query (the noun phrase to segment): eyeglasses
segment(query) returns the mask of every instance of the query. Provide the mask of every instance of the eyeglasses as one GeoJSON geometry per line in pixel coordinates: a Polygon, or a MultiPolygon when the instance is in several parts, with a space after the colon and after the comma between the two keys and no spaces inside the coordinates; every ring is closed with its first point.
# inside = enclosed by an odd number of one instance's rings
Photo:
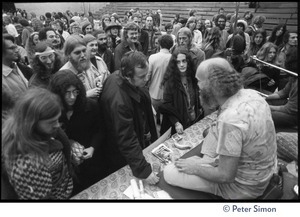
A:
{"type": "Polygon", "coordinates": [[[39,60],[42,61],[46,61],[49,57],[50,61],[54,56],[56,54],[53,53],[47,56],[39,56],[39,60]]]}
{"type": "Polygon", "coordinates": [[[75,90],[71,91],[66,91],[65,96],[67,97],[71,97],[71,94],[76,97],[77,96],[79,95],[79,90],[75,90]]]}

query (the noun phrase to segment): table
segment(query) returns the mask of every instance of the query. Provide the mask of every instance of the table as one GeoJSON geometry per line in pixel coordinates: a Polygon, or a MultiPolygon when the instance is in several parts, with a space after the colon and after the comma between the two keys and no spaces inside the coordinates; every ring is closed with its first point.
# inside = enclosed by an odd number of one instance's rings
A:
{"type": "MultiPolygon", "coordinates": [[[[105,199],[116,200],[123,199],[127,200],[131,199],[122,193],[130,186],[130,180],[133,179],[139,180],[134,177],[130,168],[128,164],[122,168],[96,183],[78,194],[72,197],[71,200],[96,200],[105,199]]],[[[192,148],[197,147],[203,139],[203,131],[208,127],[216,120],[217,116],[217,112],[214,112],[188,128],[184,130],[184,141],[192,146],[192,148]]],[[[180,157],[191,149],[181,150],[175,148],[173,139],[169,138],[170,134],[171,133],[167,132],[156,141],[142,151],[147,161],[152,164],[154,172],[158,172],[161,168],[161,164],[157,158],[151,154],[152,149],[156,147],[163,142],[168,147],[174,152],[175,157],[180,157]]],[[[150,196],[155,197],[154,193],[161,190],[160,188],[155,185],[149,185],[144,182],[144,186],[145,190],[150,196]]]]}

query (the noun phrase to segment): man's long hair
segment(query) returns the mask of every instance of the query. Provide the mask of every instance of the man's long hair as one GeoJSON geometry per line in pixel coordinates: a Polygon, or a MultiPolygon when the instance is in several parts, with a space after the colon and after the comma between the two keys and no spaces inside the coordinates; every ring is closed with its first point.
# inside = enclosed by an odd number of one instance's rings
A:
{"type": "Polygon", "coordinates": [[[37,73],[38,77],[50,76],[51,75],[56,73],[63,65],[62,57],[55,52],[54,55],[55,55],[54,64],[53,68],[49,74],[49,72],[41,61],[40,61],[38,56],[35,56],[33,60],[32,61],[32,68],[34,73],[37,73]]]}
{"type": "Polygon", "coordinates": [[[4,122],[2,128],[2,154],[6,168],[10,168],[11,164],[17,155],[29,155],[38,163],[46,162],[48,155],[48,139],[43,138],[38,131],[38,122],[42,120],[46,120],[54,117],[60,113],[61,109],[61,105],[58,96],[43,88],[33,88],[26,91],[26,93],[18,99],[11,113],[4,122]]]}
{"type": "Polygon", "coordinates": [[[190,29],[186,27],[182,27],[177,33],[176,39],[178,43],[179,41],[179,33],[181,33],[185,34],[188,38],[189,41],[187,45],[187,49],[190,49],[192,46],[192,41],[193,37],[192,33],[190,29]]]}

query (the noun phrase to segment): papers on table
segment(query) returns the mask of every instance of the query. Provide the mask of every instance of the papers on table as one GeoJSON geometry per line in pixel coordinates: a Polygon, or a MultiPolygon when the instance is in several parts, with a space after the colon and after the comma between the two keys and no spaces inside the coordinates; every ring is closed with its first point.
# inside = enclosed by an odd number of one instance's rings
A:
{"type": "Polygon", "coordinates": [[[137,183],[135,179],[132,179],[131,181],[131,185],[123,192],[128,198],[133,199],[143,200],[154,199],[172,199],[168,193],[162,190],[153,192],[153,196],[149,195],[144,189],[143,184],[141,185],[142,180],[139,181],[140,185],[140,189],[138,188],[137,183]]]}

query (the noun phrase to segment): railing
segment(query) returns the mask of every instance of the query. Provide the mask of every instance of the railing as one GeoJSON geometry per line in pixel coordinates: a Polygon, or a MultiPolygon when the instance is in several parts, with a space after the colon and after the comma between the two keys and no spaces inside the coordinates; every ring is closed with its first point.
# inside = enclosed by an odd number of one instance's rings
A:
{"type": "Polygon", "coordinates": [[[281,67],[279,67],[275,65],[268,63],[264,61],[260,60],[255,56],[250,56],[250,58],[251,58],[255,61],[257,61],[269,66],[270,66],[283,71],[294,76],[298,77],[298,74],[288,70],[281,67]]]}

